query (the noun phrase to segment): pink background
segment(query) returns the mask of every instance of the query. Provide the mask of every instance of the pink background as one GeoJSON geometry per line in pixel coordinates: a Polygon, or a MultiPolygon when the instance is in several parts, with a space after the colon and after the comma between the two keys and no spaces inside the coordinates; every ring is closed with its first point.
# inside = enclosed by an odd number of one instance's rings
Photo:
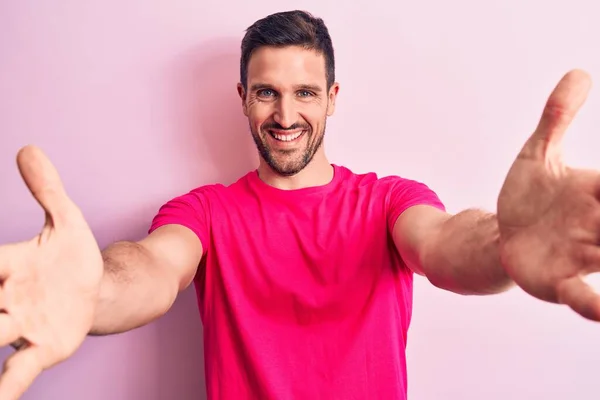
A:
{"type": "MultiPolygon", "coordinates": [[[[362,171],[397,174],[425,181],[438,192],[452,213],[473,206],[495,210],[496,196],[509,165],[536,122],[547,95],[562,74],[572,67],[585,68],[600,80],[598,6],[592,0],[554,1],[541,0],[492,2],[466,0],[423,2],[370,1],[336,6],[334,1],[132,1],[0,1],[0,243],[21,240],[36,234],[44,218],[19,178],[13,159],[19,147],[30,142],[41,146],[54,160],[72,197],[83,209],[102,246],[118,239],[142,238],[155,211],[167,199],[201,184],[218,181],[226,184],[256,165],[256,157],[237,96],[239,42],[247,25],[269,13],[294,8],[308,9],[326,20],[334,40],[341,89],[336,115],[329,120],[326,145],[331,161],[362,171]]],[[[462,297],[435,289],[423,279],[417,279],[414,319],[409,338],[409,397],[420,400],[597,399],[600,328],[559,307],[544,304],[516,290],[504,295],[479,299],[462,297]]],[[[146,327],[118,336],[88,339],[72,359],[44,373],[25,396],[25,400],[91,399],[193,399],[204,398],[202,332],[192,290],[187,290],[166,317],[146,327]]],[[[598,91],[594,91],[565,140],[566,160],[576,166],[598,168],[600,110],[598,91]]]]}

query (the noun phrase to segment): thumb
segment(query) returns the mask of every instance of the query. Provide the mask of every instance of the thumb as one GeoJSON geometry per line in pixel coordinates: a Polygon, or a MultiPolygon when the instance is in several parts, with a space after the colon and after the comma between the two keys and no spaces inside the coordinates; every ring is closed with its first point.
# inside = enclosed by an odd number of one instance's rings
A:
{"type": "Polygon", "coordinates": [[[34,197],[46,212],[47,216],[55,223],[64,220],[72,204],[65,191],[58,172],[52,163],[41,150],[35,146],[29,145],[19,150],[17,157],[17,162],[20,173],[26,185],[34,197]]]}
{"type": "Polygon", "coordinates": [[[529,158],[542,159],[546,158],[549,152],[557,152],[560,146],[564,135],[568,127],[581,107],[584,103],[591,87],[591,77],[584,71],[575,69],[565,74],[555,87],[548,99],[537,127],[525,146],[524,151],[529,158]]]}
{"type": "Polygon", "coordinates": [[[565,304],[584,318],[595,321],[600,321],[600,297],[589,284],[584,281],[580,276],[574,276],[562,282],[558,289],[559,304],[565,304]]]}

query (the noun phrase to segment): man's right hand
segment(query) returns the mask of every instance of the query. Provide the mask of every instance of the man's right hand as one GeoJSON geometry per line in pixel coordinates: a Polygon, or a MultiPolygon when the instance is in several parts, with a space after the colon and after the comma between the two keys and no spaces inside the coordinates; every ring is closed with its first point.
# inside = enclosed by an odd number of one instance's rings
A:
{"type": "Polygon", "coordinates": [[[40,149],[28,145],[19,151],[17,158],[18,167],[27,186],[45,212],[46,218],[43,228],[39,234],[28,241],[0,246],[0,347],[18,342],[17,351],[6,360],[0,379],[0,400],[16,400],[24,393],[42,371],[66,359],[77,350],[90,331],[103,273],[103,262],[100,250],[94,237],[80,210],[66,194],[57,171],[40,149]]]}

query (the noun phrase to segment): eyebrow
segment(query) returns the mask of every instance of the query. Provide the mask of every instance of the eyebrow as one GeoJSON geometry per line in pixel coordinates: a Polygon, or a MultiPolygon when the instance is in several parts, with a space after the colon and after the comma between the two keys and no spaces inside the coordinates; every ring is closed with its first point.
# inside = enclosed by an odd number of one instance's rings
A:
{"type": "MultiPolygon", "coordinates": [[[[312,91],[316,93],[322,92],[322,88],[320,86],[311,84],[302,84],[298,85],[294,85],[294,90],[305,90],[312,91]]],[[[264,83],[256,83],[252,85],[251,84],[250,90],[252,91],[256,91],[266,89],[275,89],[273,85],[268,84],[264,83]]]]}

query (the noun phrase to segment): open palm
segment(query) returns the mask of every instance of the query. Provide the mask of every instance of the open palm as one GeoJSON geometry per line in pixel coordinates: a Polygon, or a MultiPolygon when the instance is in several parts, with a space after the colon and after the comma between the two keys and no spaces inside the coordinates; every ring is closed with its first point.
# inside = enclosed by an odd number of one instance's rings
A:
{"type": "Polygon", "coordinates": [[[538,126],[524,146],[511,168],[502,188],[498,201],[498,217],[501,241],[501,257],[506,270],[520,287],[537,298],[554,303],[566,304],[585,318],[600,321],[600,298],[584,280],[586,275],[600,270],[600,173],[593,171],[571,169],[561,160],[561,143],[564,133],[586,98],[592,82],[584,71],[574,70],[565,75],[550,95],[538,126]]]}
{"type": "Polygon", "coordinates": [[[101,253],[93,235],[79,209],[66,195],[57,172],[50,162],[39,149],[28,145],[19,152],[17,159],[20,172],[30,191],[46,212],[46,221],[40,234],[28,241],[0,246],[0,277],[2,284],[0,291],[0,346],[19,342],[18,351],[7,359],[0,380],[0,400],[18,399],[42,371],[62,361],[74,353],[90,331],[103,268],[101,253]]]}

